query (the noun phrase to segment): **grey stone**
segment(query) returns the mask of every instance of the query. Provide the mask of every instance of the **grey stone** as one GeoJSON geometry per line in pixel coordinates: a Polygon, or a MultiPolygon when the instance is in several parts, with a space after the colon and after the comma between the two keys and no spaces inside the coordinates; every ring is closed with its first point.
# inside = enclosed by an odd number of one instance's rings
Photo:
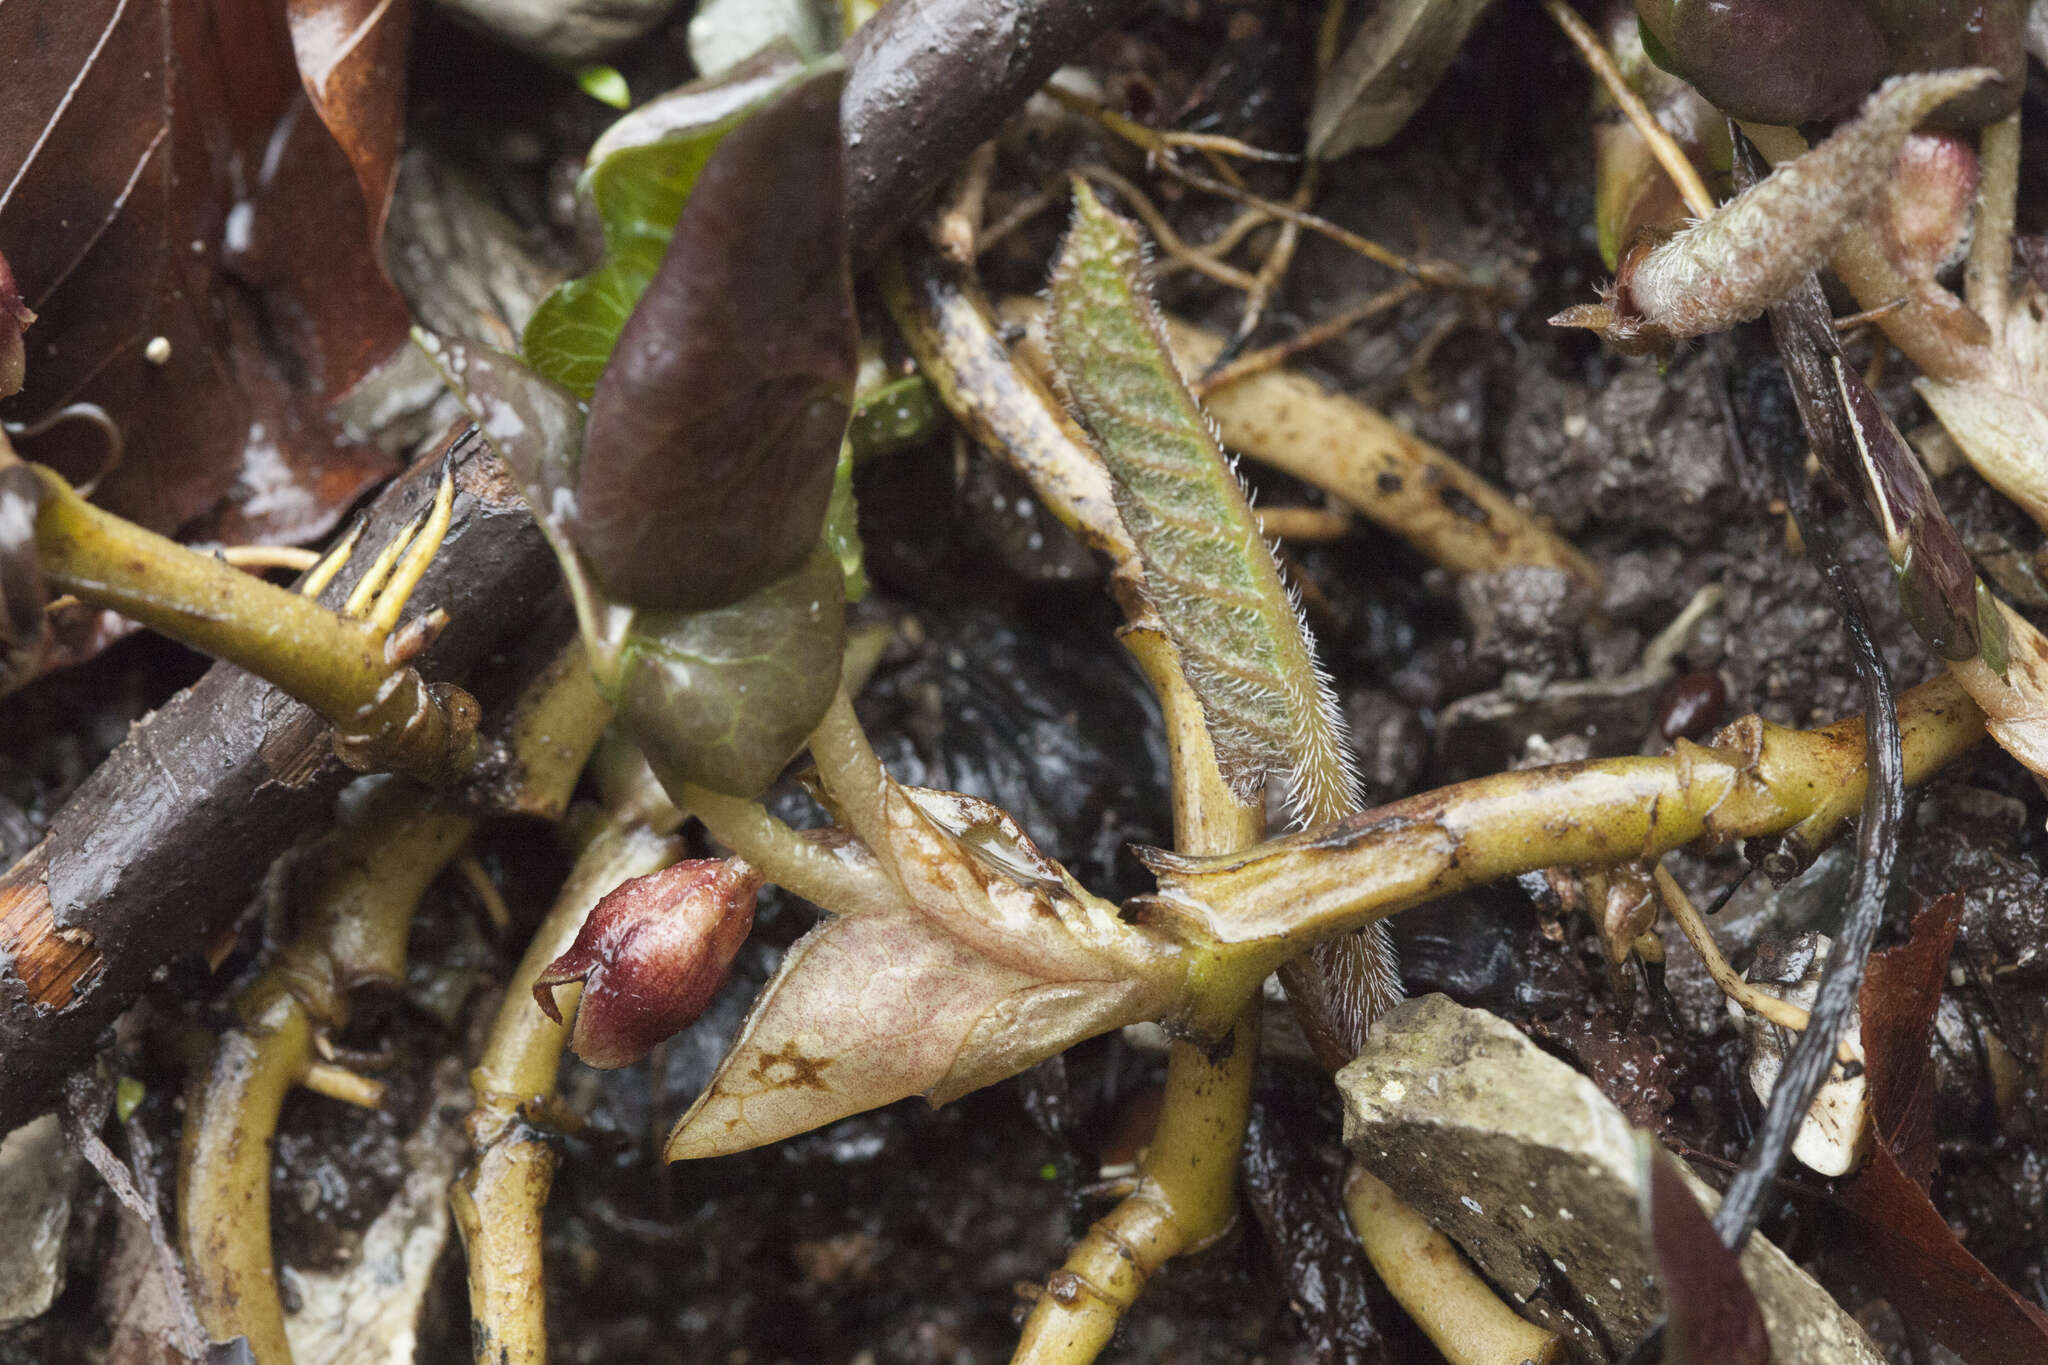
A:
{"type": "Polygon", "coordinates": [[[49,1308],[64,1285],[64,1252],[78,1162],[63,1140],[58,1117],[48,1114],[15,1130],[0,1143],[0,1328],[11,1327],[40,1315],[49,1308]]]}
{"type": "MultiPolygon", "coordinates": [[[[1356,1158],[1462,1247],[1487,1277],[1534,1318],[1570,1337],[1585,1360],[1608,1361],[1607,1345],[1624,1352],[1653,1324],[1661,1300],[1638,1214],[1638,1174],[1632,1129],[1618,1109],[1588,1080],[1538,1048],[1508,1022],[1434,994],[1405,1003],[1378,1021],[1361,1055],[1336,1077],[1346,1105],[1345,1141],[1356,1158]],[[1536,1297],[1546,1261],[1596,1323],[1584,1322],[1536,1297]]],[[[1744,1271],[1762,1307],[1777,1359],[1875,1365],[1883,1359],[1861,1329],[1812,1278],[1763,1237],[1754,1237],[1743,1257],[1744,1271]]],[[[1694,1189],[1711,1209],[1717,1198],[1695,1179],[1694,1189]]]]}

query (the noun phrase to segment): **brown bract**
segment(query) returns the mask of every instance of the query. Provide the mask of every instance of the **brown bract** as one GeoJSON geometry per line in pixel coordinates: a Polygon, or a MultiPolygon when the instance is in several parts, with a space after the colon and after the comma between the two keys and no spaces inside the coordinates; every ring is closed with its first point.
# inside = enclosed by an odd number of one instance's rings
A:
{"type": "Polygon", "coordinates": [[[328,74],[321,113],[352,126],[383,120],[394,151],[405,4],[366,8],[298,0],[288,26],[281,7],[244,0],[23,0],[0,7],[0,49],[18,57],[0,97],[0,243],[20,285],[20,303],[38,314],[23,386],[0,414],[33,427],[71,403],[97,404],[120,437],[89,421],[62,421],[22,443],[22,453],[96,485],[100,504],[155,530],[237,541],[311,539],[392,466],[379,450],[346,439],[327,406],[403,341],[407,315],[372,250],[381,204],[368,213],[350,162],[300,89],[291,42],[329,24],[351,55],[328,74]],[[343,92],[339,72],[374,73],[343,92]]]}
{"type": "Polygon", "coordinates": [[[761,874],[740,859],[685,860],[661,871],[624,882],[595,905],[571,947],[539,974],[532,991],[542,1010],[558,1023],[562,1020],[553,989],[578,981],[584,986],[569,1046],[589,1065],[604,1069],[620,1068],[643,1058],[655,1045],[694,1021],[725,982],[734,956],[750,931],[761,874]]]}
{"type": "Polygon", "coordinates": [[[1928,1037],[1947,977],[1949,954],[1962,913],[1961,898],[1952,894],[1923,909],[1914,919],[1909,942],[1873,956],[1860,995],[1877,1141],[1865,1170],[1841,1187],[1841,1200],[1862,1231],[1858,1250],[1872,1266],[1887,1297],[1909,1321],[1970,1361],[2014,1365],[2048,1358],[2048,1314],[2003,1283],[1966,1248],[1927,1194],[1938,1158],[1932,1111],[1934,1081],[1928,1037]]]}
{"type": "Polygon", "coordinates": [[[634,606],[704,610],[726,605],[798,568],[815,544],[826,511],[855,378],[857,337],[848,254],[839,101],[843,78],[836,71],[807,80],[743,123],[719,145],[691,192],[654,280],[625,327],[593,396],[572,524],[574,539],[611,595],[634,606]]]}

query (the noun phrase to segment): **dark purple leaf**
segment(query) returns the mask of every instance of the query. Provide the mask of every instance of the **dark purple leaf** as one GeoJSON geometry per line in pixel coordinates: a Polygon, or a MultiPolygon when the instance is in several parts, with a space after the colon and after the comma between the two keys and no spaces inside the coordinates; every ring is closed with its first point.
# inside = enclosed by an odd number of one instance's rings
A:
{"type": "Polygon", "coordinates": [[[1770,1342],[1761,1310],[1742,1272],[1740,1255],[1724,1243],[1674,1163],[1652,1137],[1638,1136],[1639,1151],[1644,1168],[1643,1197],[1646,1231],[1657,1262],[1667,1318],[1665,1361],[1670,1365],[1767,1365],[1771,1358],[1770,1342]]]}
{"type": "Polygon", "coordinates": [[[594,395],[573,523],[576,542],[611,595],[637,607],[698,610],[723,606],[798,568],[817,541],[828,504],[856,370],[856,334],[848,254],[839,106],[843,74],[830,70],[804,81],[729,134],[705,166],[683,210],[654,281],[629,320],[594,395]]]}

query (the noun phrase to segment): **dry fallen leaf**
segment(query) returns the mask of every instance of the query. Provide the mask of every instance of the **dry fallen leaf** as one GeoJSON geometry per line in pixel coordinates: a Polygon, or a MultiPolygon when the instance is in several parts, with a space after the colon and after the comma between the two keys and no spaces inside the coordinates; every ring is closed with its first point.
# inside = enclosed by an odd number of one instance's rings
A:
{"type": "Polygon", "coordinates": [[[396,146],[406,4],[295,0],[290,13],[257,0],[15,0],[0,8],[0,51],[21,54],[0,97],[0,245],[37,320],[27,335],[25,386],[0,411],[25,426],[20,451],[95,486],[100,504],[156,530],[229,541],[304,540],[323,534],[363,490],[392,471],[384,453],[346,438],[328,406],[403,342],[407,313],[374,253],[396,146]],[[106,422],[70,420],[41,428],[53,414],[79,403],[97,405],[106,422]],[[304,57],[319,107],[301,90],[293,43],[304,57]],[[367,206],[362,188],[381,177],[386,193],[367,206]]]}
{"type": "Polygon", "coordinates": [[[1916,915],[1908,943],[1873,955],[1860,995],[1877,1141],[1865,1170],[1839,1188],[1842,1201],[1860,1227],[1859,1249],[1871,1264],[1886,1295],[1906,1318],[1976,1365],[2028,1365],[2048,1358],[2048,1314],[2003,1283],[1963,1246],[1927,1193],[1937,1160],[1932,1117],[1933,1074],[1928,1035],[1947,977],[1947,963],[1962,909],[1961,898],[1951,894],[1916,915]]]}

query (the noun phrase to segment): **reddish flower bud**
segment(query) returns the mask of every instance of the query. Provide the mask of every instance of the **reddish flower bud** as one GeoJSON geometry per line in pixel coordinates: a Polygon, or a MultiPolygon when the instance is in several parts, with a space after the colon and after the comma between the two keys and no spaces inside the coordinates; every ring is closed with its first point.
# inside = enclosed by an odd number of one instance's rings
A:
{"type": "Polygon", "coordinates": [[[547,967],[534,986],[535,999],[550,1017],[561,1023],[552,988],[577,981],[585,986],[569,1045],[585,1063],[603,1069],[616,1069],[640,1060],[658,1043],[694,1021],[724,983],[737,950],[750,931],[761,874],[740,859],[680,861],[666,870],[625,882],[596,903],[571,948],[547,967]]]}

